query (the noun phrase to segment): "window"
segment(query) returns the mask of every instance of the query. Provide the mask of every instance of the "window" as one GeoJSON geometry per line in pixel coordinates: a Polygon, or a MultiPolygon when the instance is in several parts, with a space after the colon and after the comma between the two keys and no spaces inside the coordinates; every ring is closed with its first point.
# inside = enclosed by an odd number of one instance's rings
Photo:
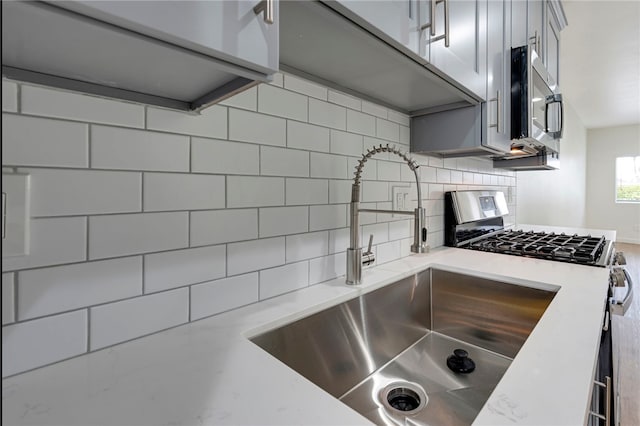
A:
{"type": "Polygon", "coordinates": [[[636,156],[634,157],[620,157],[616,158],[616,202],[627,202],[640,203],[640,156],[636,156]]]}

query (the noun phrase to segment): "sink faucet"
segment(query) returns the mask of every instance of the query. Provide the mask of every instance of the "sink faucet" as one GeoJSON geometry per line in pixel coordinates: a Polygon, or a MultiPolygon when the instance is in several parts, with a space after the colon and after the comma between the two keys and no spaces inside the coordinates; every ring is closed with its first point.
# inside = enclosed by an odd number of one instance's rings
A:
{"type": "Polygon", "coordinates": [[[368,150],[359,161],[355,173],[350,206],[350,246],[347,250],[347,260],[346,283],[350,285],[357,285],[361,283],[362,269],[363,264],[368,265],[374,262],[374,255],[371,250],[374,235],[370,235],[368,250],[363,253],[360,247],[359,224],[359,212],[398,214],[409,215],[414,215],[414,242],[410,249],[414,253],[426,253],[429,249],[427,242],[427,230],[424,225],[425,213],[422,207],[421,189],[417,171],[418,167],[417,163],[396,148],[388,145],[380,145],[368,150]],[[414,173],[417,187],[417,207],[412,211],[405,211],[370,209],[361,209],[359,205],[361,173],[365,162],[374,155],[382,152],[388,152],[400,156],[414,173]]]}

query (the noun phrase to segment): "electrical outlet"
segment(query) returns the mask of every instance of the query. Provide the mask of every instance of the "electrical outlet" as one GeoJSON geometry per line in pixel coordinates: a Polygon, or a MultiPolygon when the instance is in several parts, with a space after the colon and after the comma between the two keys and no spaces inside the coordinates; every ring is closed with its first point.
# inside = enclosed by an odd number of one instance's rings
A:
{"type": "MultiPolygon", "coordinates": [[[[406,186],[392,186],[392,210],[404,211],[408,210],[410,200],[409,196],[410,192],[410,187],[406,186]]],[[[393,215],[394,218],[398,215],[393,215]]]]}

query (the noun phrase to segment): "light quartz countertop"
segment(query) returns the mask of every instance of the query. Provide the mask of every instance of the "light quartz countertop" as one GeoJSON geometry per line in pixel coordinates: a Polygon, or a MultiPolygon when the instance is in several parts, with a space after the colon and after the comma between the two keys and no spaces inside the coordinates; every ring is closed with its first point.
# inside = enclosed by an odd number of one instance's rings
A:
{"type": "Polygon", "coordinates": [[[452,248],[440,248],[423,255],[413,255],[397,261],[365,269],[361,287],[345,286],[343,277],[238,309],[3,380],[2,425],[343,425],[370,424],[368,420],[292,370],[252,343],[248,338],[388,284],[429,267],[435,267],[545,289],[557,290],[557,294],[476,419],[476,425],[563,425],[584,423],[588,409],[608,283],[608,269],[452,248]]]}

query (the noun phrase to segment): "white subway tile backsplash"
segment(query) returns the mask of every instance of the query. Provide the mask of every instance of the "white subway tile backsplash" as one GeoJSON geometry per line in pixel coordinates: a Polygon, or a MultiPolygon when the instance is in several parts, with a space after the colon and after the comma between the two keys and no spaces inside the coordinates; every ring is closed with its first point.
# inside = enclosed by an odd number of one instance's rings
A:
{"type": "Polygon", "coordinates": [[[387,108],[377,105],[367,101],[362,101],[362,111],[369,114],[382,118],[386,119],[388,116],[388,112],[387,108]]]}
{"type": "Polygon", "coordinates": [[[184,172],[189,172],[189,137],[180,135],[104,126],[91,126],[91,168],[167,171],[184,172]]]}
{"type": "Polygon", "coordinates": [[[377,166],[378,180],[387,181],[394,181],[396,182],[401,180],[401,169],[407,169],[413,176],[413,172],[407,167],[403,163],[399,163],[386,161],[378,161],[377,166]]]}
{"type": "Polygon", "coordinates": [[[334,90],[329,90],[328,95],[328,101],[348,108],[359,110],[361,109],[361,105],[362,103],[360,99],[338,92],[332,91],[334,90]]]}
{"type": "Polygon", "coordinates": [[[283,265],[285,262],[285,237],[277,237],[275,238],[261,239],[245,242],[229,244],[227,247],[227,276],[234,275],[261,270],[266,268],[283,265]]]}
{"type": "Polygon", "coordinates": [[[399,221],[394,221],[389,223],[389,240],[398,240],[411,237],[413,233],[411,221],[409,220],[401,220],[399,221]]]}
{"type": "Polygon", "coordinates": [[[344,107],[314,99],[309,99],[309,122],[323,126],[341,130],[346,130],[346,110],[344,107]]]}
{"type": "Polygon", "coordinates": [[[373,240],[373,244],[375,245],[383,243],[389,241],[389,223],[376,223],[362,226],[360,235],[361,239],[361,246],[365,246],[369,242],[370,234],[374,236],[373,240]]]}
{"type": "MultiPolygon", "coordinates": [[[[410,143],[410,127],[400,126],[399,131],[399,143],[404,145],[407,147],[409,147],[410,143]]],[[[408,148],[404,148],[407,150],[408,150],[408,148]]]]}
{"type": "Polygon", "coordinates": [[[144,105],[102,98],[94,96],[68,92],[52,89],[22,85],[21,90],[21,109],[23,114],[36,115],[90,122],[141,128],[144,127],[144,105]]]}
{"type": "Polygon", "coordinates": [[[15,320],[15,311],[14,302],[15,296],[14,287],[15,273],[2,273],[2,325],[13,323],[15,320]]]}
{"type": "Polygon", "coordinates": [[[349,180],[329,180],[329,204],[350,203],[351,199],[352,185],[353,181],[349,180]]]}
{"type": "Polygon", "coordinates": [[[95,216],[89,218],[89,259],[95,259],[183,248],[188,247],[188,212],[171,212],[169,213],[150,213],[115,215],[95,216]]]}
{"type": "Polygon", "coordinates": [[[87,235],[86,230],[86,217],[72,217],[70,218],[32,218],[30,222],[30,251],[28,256],[12,257],[2,257],[2,270],[5,271],[84,261],[87,259],[86,246],[87,235]]]}
{"type": "Polygon", "coordinates": [[[290,264],[284,266],[260,271],[260,279],[259,290],[260,300],[262,300],[302,288],[307,287],[309,283],[309,265],[307,261],[290,264]]]}
{"type": "Polygon", "coordinates": [[[450,177],[450,183],[455,184],[462,184],[463,182],[463,172],[456,170],[451,170],[450,177]]]}
{"type": "Polygon", "coordinates": [[[295,235],[290,235],[286,237],[286,262],[290,263],[294,262],[322,256],[328,254],[328,231],[322,231],[320,232],[314,232],[295,235]]]}
{"type": "MultiPolygon", "coordinates": [[[[437,179],[436,178],[437,183],[451,183],[451,171],[447,169],[436,169],[436,173],[437,179]]],[[[424,178],[420,179],[424,181],[424,178]]]]}
{"type": "Polygon", "coordinates": [[[388,120],[392,121],[402,126],[406,126],[408,128],[410,125],[410,118],[408,115],[394,111],[389,109],[388,112],[388,120]]]}
{"type": "Polygon", "coordinates": [[[284,88],[312,97],[317,98],[323,100],[327,100],[327,95],[328,89],[324,87],[319,85],[288,74],[284,76],[284,88]]]}
{"type": "Polygon", "coordinates": [[[143,206],[145,211],[180,210],[197,210],[225,208],[225,177],[208,175],[167,173],[144,173],[143,182],[143,206]]]}
{"type": "Polygon", "coordinates": [[[279,206],[284,205],[284,178],[268,177],[227,176],[227,208],[257,207],[268,206],[279,206]]]}
{"type": "Polygon", "coordinates": [[[258,145],[252,144],[200,138],[193,137],[191,141],[191,171],[198,173],[231,174],[254,175],[259,174],[260,164],[260,149],[258,145]]]}
{"type": "Polygon", "coordinates": [[[361,157],[363,153],[363,136],[351,133],[335,130],[331,130],[330,139],[330,149],[331,153],[352,156],[361,157]]]}
{"type": "Polygon", "coordinates": [[[328,181],[321,179],[312,179],[290,178],[286,180],[286,205],[293,205],[327,204],[329,191],[328,186],[328,181]]]}
{"type": "Polygon", "coordinates": [[[347,206],[343,204],[339,205],[330,205],[310,206],[310,212],[309,231],[315,231],[339,228],[345,227],[347,224],[346,220],[347,212],[347,206]]]}
{"type": "Polygon", "coordinates": [[[226,246],[221,245],[150,254],[144,256],[144,293],[151,293],[202,282],[224,277],[226,273],[226,246]]]}
{"type": "Polygon", "coordinates": [[[134,172],[104,171],[90,170],[36,169],[25,169],[20,171],[30,174],[32,198],[31,205],[31,215],[35,217],[134,212],[141,212],[141,174],[134,172]]]}
{"type": "Polygon", "coordinates": [[[435,167],[426,166],[422,166],[418,168],[420,180],[422,182],[429,182],[434,183],[438,181],[437,174],[439,169],[433,168],[435,167]]]}
{"type": "Polygon", "coordinates": [[[267,145],[282,146],[286,146],[286,120],[282,118],[269,116],[252,112],[233,109],[229,109],[229,140],[257,143],[267,145]]]}
{"type": "Polygon", "coordinates": [[[44,166],[73,167],[88,167],[88,128],[87,124],[8,114],[2,114],[2,165],[44,166]]]}
{"type": "Polygon", "coordinates": [[[195,115],[181,112],[149,107],[147,107],[147,129],[164,131],[168,132],[212,138],[221,138],[223,139],[227,137],[227,108],[219,105],[214,105],[203,110],[199,115],[195,115]]]}
{"type": "Polygon", "coordinates": [[[240,92],[231,97],[224,100],[219,103],[220,105],[244,109],[255,111],[257,110],[257,85],[251,88],[240,92]]]}
{"type": "Polygon", "coordinates": [[[366,202],[384,202],[390,200],[389,193],[389,183],[387,182],[370,181],[362,184],[361,187],[361,201],[366,202]]]}
{"type": "Polygon", "coordinates": [[[264,146],[260,148],[261,160],[261,174],[275,176],[298,176],[305,177],[309,176],[309,153],[305,151],[296,150],[284,148],[280,148],[264,146]]]}
{"type": "Polygon", "coordinates": [[[346,179],[347,177],[347,158],[343,156],[329,154],[315,153],[313,151],[310,155],[310,177],[316,177],[327,178],[346,179]]]}
{"type": "MultiPolygon", "coordinates": [[[[203,111],[200,116],[145,106],[3,81],[3,164],[33,171],[32,204],[35,214],[73,217],[32,217],[30,255],[3,259],[3,358],[11,351],[10,371],[25,357],[27,369],[225,311],[312,284],[345,275],[346,249],[350,245],[349,210],[353,173],[366,149],[386,143],[409,153],[410,123],[409,116],[297,77],[277,73],[272,83],[254,87],[203,111]],[[27,344],[12,344],[12,349],[5,348],[7,330],[23,336],[30,326],[39,333],[59,318],[78,334],[59,327],[50,334],[66,338],[62,343],[54,339],[52,355],[33,357],[27,344]]],[[[431,247],[443,245],[444,207],[444,190],[516,186],[515,173],[494,170],[489,160],[461,159],[445,160],[438,156],[410,154],[418,163],[431,247]]],[[[383,153],[368,161],[361,173],[363,208],[391,209],[391,187],[401,182],[411,187],[410,207],[416,204],[414,175],[398,156],[383,153]]],[[[362,246],[372,232],[378,264],[409,255],[414,225],[408,217],[361,213],[362,246]]],[[[35,348],[47,355],[49,342],[35,348]]],[[[508,206],[515,211],[515,200],[508,206]]]]}
{"type": "Polygon", "coordinates": [[[400,138],[400,126],[396,123],[387,120],[376,118],[376,136],[380,138],[394,142],[399,142],[400,138]]]}
{"type": "Polygon", "coordinates": [[[13,112],[18,112],[18,87],[16,83],[8,81],[2,81],[2,111],[13,112]]]}
{"type": "Polygon", "coordinates": [[[329,254],[344,252],[350,245],[350,228],[343,228],[329,231],[329,254]]]}
{"type": "Polygon", "coordinates": [[[83,263],[47,268],[22,271],[18,273],[19,280],[17,288],[19,321],[81,308],[132,297],[142,294],[142,257],[130,257],[120,259],[83,263]]]}
{"type": "Polygon", "coordinates": [[[307,111],[308,97],[270,85],[258,85],[258,112],[271,115],[303,121],[307,121],[307,111]]]}
{"type": "Polygon", "coordinates": [[[287,128],[287,147],[314,151],[329,152],[330,148],[330,129],[309,124],[292,121],[288,121],[287,128]]]}
{"type": "Polygon", "coordinates": [[[379,264],[387,263],[388,262],[399,259],[401,256],[401,241],[397,240],[377,245],[376,254],[377,255],[376,262],[379,264]]]}
{"type": "Polygon", "coordinates": [[[190,212],[190,240],[191,246],[198,246],[216,244],[239,241],[249,240],[258,238],[258,209],[226,209],[228,210],[204,211],[190,212]]]}
{"type": "Polygon", "coordinates": [[[82,310],[48,317],[36,320],[18,323],[2,327],[2,377],[18,373],[85,353],[87,349],[87,310],[82,310]]]}
{"type": "Polygon", "coordinates": [[[347,131],[365,135],[372,136],[376,136],[376,119],[371,115],[356,111],[351,110],[347,110],[347,131]]]}
{"type": "Polygon", "coordinates": [[[258,279],[258,272],[212,281],[192,286],[191,289],[191,321],[209,316],[258,301],[259,288],[258,279]]]}
{"type": "Polygon", "coordinates": [[[308,226],[309,218],[308,207],[273,207],[271,208],[261,208],[259,211],[259,237],[261,238],[300,233],[308,231],[309,225],[308,226]]]}
{"type": "Polygon", "coordinates": [[[90,350],[95,350],[176,326],[189,321],[189,288],[184,288],[135,298],[90,308],[90,350]]]}
{"type": "Polygon", "coordinates": [[[310,260],[309,263],[309,285],[311,285],[333,279],[346,274],[346,255],[343,253],[338,253],[336,254],[310,260]]]}

